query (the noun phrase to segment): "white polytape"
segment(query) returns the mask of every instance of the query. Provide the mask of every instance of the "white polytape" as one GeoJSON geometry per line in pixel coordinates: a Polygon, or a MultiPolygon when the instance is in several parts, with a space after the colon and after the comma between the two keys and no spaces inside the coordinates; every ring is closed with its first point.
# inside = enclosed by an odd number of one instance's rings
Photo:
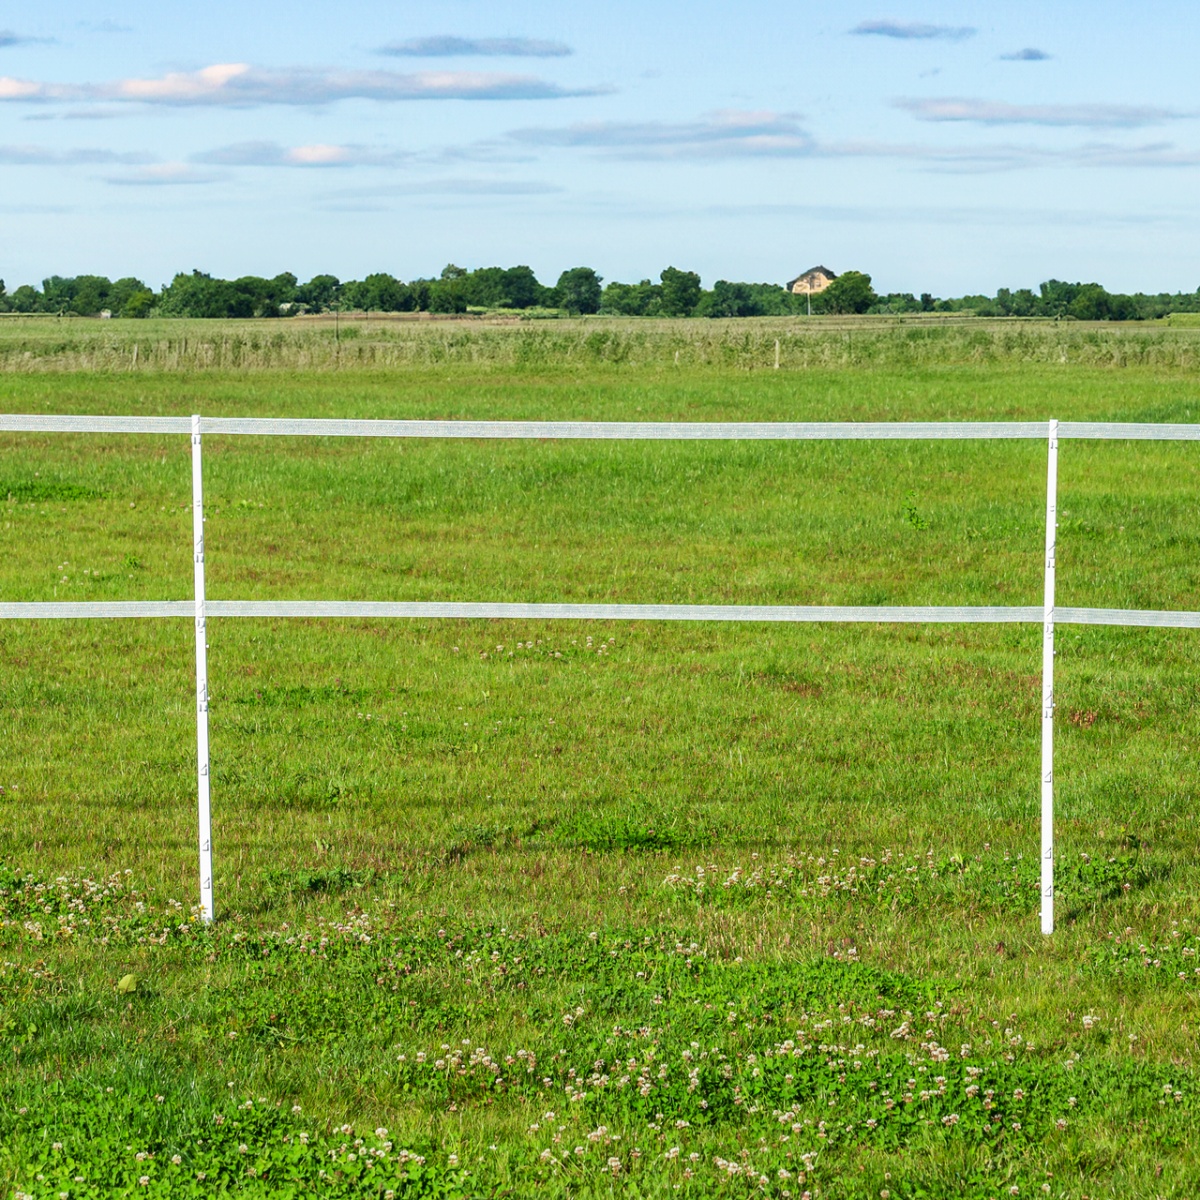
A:
{"type": "Polygon", "coordinates": [[[1058,435],[1060,439],[1115,440],[1195,441],[1200,439],[1200,424],[1107,423],[1103,422],[1058,422],[1058,435]]]}
{"type": "Polygon", "coordinates": [[[981,422],[691,422],[488,421],[484,420],[350,420],[231,418],[203,418],[202,432],[242,435],[341,436],[413,438],[665,440],[827,440],[956,439],[1029,438],[1045,436],[1043,423],[981,422]]]}
{"type": "Polygon", "coordinates": [[[1091,608],[1072,608],[1056,607],[1054,620],[1059,624],[1123,626],[1127,627],[1200,628],[1200,612],[1187,611],[1130,610],[1091,608]]]}
{"type": "Polygon", "coordinates": [[[122,601],[100,602],[0,602],[0,619],[86,619],[194,617],[195,606],[193,601],[122,601]]]}
{"type": "Polygon", "coordinates": [[[212,616],[260,617],[344,617],[587,620],[807,622],[855,622],[910,623],[933,622],[1004,623],[1040,620],[1040,608],[978,607],[787,606],[548,603],[247,601],[209,601],[208,610],[212,616]]]}
{"type": "MultiPolygon", "coordinates": [[[[752,606],[643,604],[322,601],[206,601],[207,617],[298,618],[386,618],[596,620],[759,622],[993,623],[1027,623],[1041,620],[1042,609],[1031,607],[752,606]]],[[[0,619],[170,617],[195,617],[194,601],[140,602],[0,602],[0,619]]]]}
{"type": "Polygon", "coordinates": [[[175,434],[192,432],[190,418],[172,417],[33,415],[20,415],[0,414],[0,431],[37,432],[143,433],[175,434]]]}
{"type": "MultiPolygon", "coordinates": [[[[545,603],[320,601],[206,601],[207,617],[292,618],[383,618],[689,621],[811,623],[1043,623],[1043,607],[792,606],[545,603]]],[[[195,601],[51,602],[0,602],[0,619],[51,619],[174,618],[195,616],[195,601]]],[[[1060,607],[1054,610],[1055,624],[1200,628],[1200,612],[1101,609],[1060,607]]]]}
{"type": "MultiPolygon", "coordinates": [[[[1040,439],[1045,436],[1045,422],[597,422],[438,420],[367,420],[206,417],[201,420],[201,432],[234,435],[341,436],[405,438],[673,440],[905,440],[1040,439]]],[[[0,414],[0,432],[191,433],[191,421],[183,417],[156,417],[19,414],[0,414]]],[[[1078,439],[1200,441],[1200,424],[1060,422],[1059,439],[1078,439]]]]}

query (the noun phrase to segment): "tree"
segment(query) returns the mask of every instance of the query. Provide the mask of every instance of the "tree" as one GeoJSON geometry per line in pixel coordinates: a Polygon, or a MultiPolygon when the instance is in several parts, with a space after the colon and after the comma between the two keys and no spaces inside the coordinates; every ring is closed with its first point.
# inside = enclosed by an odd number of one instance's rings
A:
{"type": "Polygon", "coordinates": [[[1076,319],[1094,321],[1110,319],[1112,311],[1109,295],[1102,286],[1093,282],[1079,287],[1075,295],[1067,306],[1067,313],[1076,319]]]}
{"type": "Polygon", "coordinates": [[[42,307],[44,311],[61,313],[71,309],[74,296],[74,279],[54,275],[42,280],[42,307]]]}
{"type": "Polygon", "coordinates": [[[1040,300],[1038,306],[1038,315],[1058,317],[1067,314],[1070,305],[1083,285],[1067,283],[1056,279],[1051,279],[1040,284],[1040,300]]]}
{"type": "Polygon", "coordinates": [[[864,313],[876,302],[877,297],[871,285],[871,275],[856,271],[847,271],[838,276],[826,289],[813,297],[813,311],[839,314],[864,313]]]}
{"type": "Polygon", "coordinates": [[[1030,288],[1022,288],[1013,293],[1009,308],[1011,315],[1022,317],[1032,316],[1036,313],[1038,300],[1030,288]]]}
{"type": "Polygon", "coordinates": [[[778,315],[782,308],[780,297],[774,294],[786,295],[782,289],[775,285],[759,285],[718,280],[714,285],[711,294],[707,297],[703,315],[716,318],[725,317],[746,317],[768,315],[768,309],[774,310],[771,315],[778,315]]]}
{"type": "MultiPolygon", "coordinates": [[[[106,307],[110,309],[113,314],[122,316],[127,315],[125,311],[134,297],[148,292],[152,305],[153,301],[153,294],[144,282],[134,277],[123,277],[112,284],[108,295],[106,307]]],[[[144,315],[150,306],[146,306],[146,310],[138,315],[144,315]]]]}
{"type": "Polygon", "coordinates": [[[33,313],[42,311],[42,295],[37,289],[30,285],[22,284],[12,294],[10,301],[12,311],[18,313],[33,313]]]}
{"type": "Polygon", "coordinates": [[[103,310],[112,308],[112,284],[107,277],[92,275],[83,275],[67,281],[70,286],[71,295],[70,310],[81,315],[94,316],[103,310]]]}
{"type": "Polygon", "coordinates": [[[902,314],[913,313],[922,311],[921,302],[911,293],[891,293],[878,298],[871,311],[880,313],[895,314],[902,314]]]}
{"type": "Polygon", "coordinates": [[[506,286],[506,269],[497,266],[478,268],[470,273],[464,272],[458,276],[449,276],[443,271],[443,282],[458,281],[464,298],[469,305],[486,308],[511,307],[506,286]]]}
{"type": "Polygon", "coordinates": [[[427,308],[431,313],[453,314],[466,312],[468,306],[465,273],[461,276],[446,278],[443,272],[443,279],[429,282],[427,308]]]}
{"type": "Polygon", "coordinates": [[[351,307],[367,312],[374,311],[386,312],[411,311],[415,306],[412,290],[406,284],[387,273],[373,273],[361,281],[348,283],[344,286],[342,294],[351,307]]]}
{"type": "Polygon", "coordinates": [[[194,270],[191,274],[179,273],[163,291],[160,303],[160,310],[164,316],[219,318],[242,318],[255,316],[255,300],[253,295],[240,289],[229,281],[215,279],[209,274],[194,270]]]}
{"type": "Polygon", "coordinates": [[[340,281],[335,275],[324,274],[315,276],[306,283],[296,288],[296,301],[317,312],[324,311],[332,307],[339,295],[340,281]]]}
{"type": "Polygon", "coordinates": [[[662,313],[667,316],[691,316],[701,300],[701,280],[697,273],[669,267],[661,272],[660,277],[662,286],[661,297],[662,313]]]}
{"type": "Polygon", "coordinates": [[[520,309],[527,309],[538,305],[542,298],[543,289],[531,268],[525,264],[507,269],[504,273],[503,284],[505,300],[509,307],[520,309]]]}
{"type": "Polygon", "coordinates": [[[572,313],[585,314],[594,314],[599,311],[602,297],[601,278],[591,267],[576,267],[564,271],[560,274],[556,287],[558,304],[572,313]]]}
{"type": "Polygon", "coordinates": [[[655,284],[649,279],[645,279],[636,284],[629,284],[613,281],[605,287],[602,294],[600,312],[607,315],[642,316],[658,315],[661,311],[661,285],[655,284]]]}
{"type": "Polygon", "coordinates": [[[146,318],[155,305],[155,295],[148,287],[143,290],[130,294],[119,311],[119,315],[123,318],[139,319],[146,318]]]}

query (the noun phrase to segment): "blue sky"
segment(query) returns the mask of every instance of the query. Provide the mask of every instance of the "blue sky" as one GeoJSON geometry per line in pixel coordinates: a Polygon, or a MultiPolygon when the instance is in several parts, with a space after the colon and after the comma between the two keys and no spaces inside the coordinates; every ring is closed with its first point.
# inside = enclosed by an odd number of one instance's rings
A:
{"type": "Polygon", "coordinates": [[[467,267],[528,263],[550,283],[563,268],[586,263],[609,279],[637,280],[671,264],[715,278],[782,281],[815,264],[870,271],[879,289],[950,294],[1031,286],[1048,277],[1099,281],[1116,290],[1193,290],[1200,286],[1200,88],[1196,85],[1200,6],[1180,0],[841,3],[615,0],[593,5],[446,0],[422,4],[402,0],[104,3],[0,4],[0,274],[10,287],[55,273],[137,274],[155,286],[192,267],[222,275],[331,272],[344,279],[383,269],[405,278],[435,274],[450,260],[467,267]]]}

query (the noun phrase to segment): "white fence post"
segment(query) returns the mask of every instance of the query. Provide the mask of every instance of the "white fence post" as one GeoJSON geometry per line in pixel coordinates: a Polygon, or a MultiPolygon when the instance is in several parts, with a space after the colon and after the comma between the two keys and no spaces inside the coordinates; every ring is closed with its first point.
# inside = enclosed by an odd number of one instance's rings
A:
{"type": "Polygon", "coordinates": [[[192,462],[196,672],[198,783],[198,820],[200,905],[203,922],[211,922],[214,918],[210,797],[210,770],[208,728],[208,697],[204,552],[204,524],[201,421],[200,415],[192,415],[192,462]]]}
{"type": "Polygon", "coordinates": [[[1054,697],[1054,624],[1057,497],[1058,421],[1049,420],[1044,578],[1041,786],[1041,930],[1045,936],[1054,932],[1054,790],[1053,767],[1054,697]]]}

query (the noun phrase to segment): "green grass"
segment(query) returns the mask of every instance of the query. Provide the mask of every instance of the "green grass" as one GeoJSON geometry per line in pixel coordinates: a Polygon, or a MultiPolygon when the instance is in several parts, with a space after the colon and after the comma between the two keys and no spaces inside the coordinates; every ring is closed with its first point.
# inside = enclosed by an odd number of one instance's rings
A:
{"type": "MultiPolygon", "coordinates": [[[[1191,1196],[1197,1171],[1200,888],[1196,820],[1200,643],[1189,631],[1059,629],[1059,933],[1039,937],[1036,894],[1040,633],[1038,628],[216,620],[209,623],[217,925],[195,924],[194,726],[189,622],[4,622],[0,646],[0,1181],[28,1195],[600,1195],[951,1196],[1191,1196]]],[[[1040,603],[1045,448],[1035,443],[802,444],[400,443],[206,437],[209,597],[917,604],[1040,603]]],[[[1178,333],[1025,326],[782,330],[828,364],[757,370],[765,325],[584,323],[541,330],[378,327],[376,366],[304,367],[324,329],[291,327],[239,373],[187,361],[223,339],[263,337],[262,327],[176,326],[181,361],[67,370],[101,334],[124,355],[139,329],[24,322],[0,330],[1,386],[4,411],[631,419],[1200,419],[1192,343],[1178,333]],[[578,354],[599,333],[611,352],[578,354]]],[[[188,439],[0,434],[0,599],[187,598],[191,591],[188,439]]],[[[1062,443],[1059,603],[1200,610],[1199,464],[1186,444],[1062,443]]]]}

